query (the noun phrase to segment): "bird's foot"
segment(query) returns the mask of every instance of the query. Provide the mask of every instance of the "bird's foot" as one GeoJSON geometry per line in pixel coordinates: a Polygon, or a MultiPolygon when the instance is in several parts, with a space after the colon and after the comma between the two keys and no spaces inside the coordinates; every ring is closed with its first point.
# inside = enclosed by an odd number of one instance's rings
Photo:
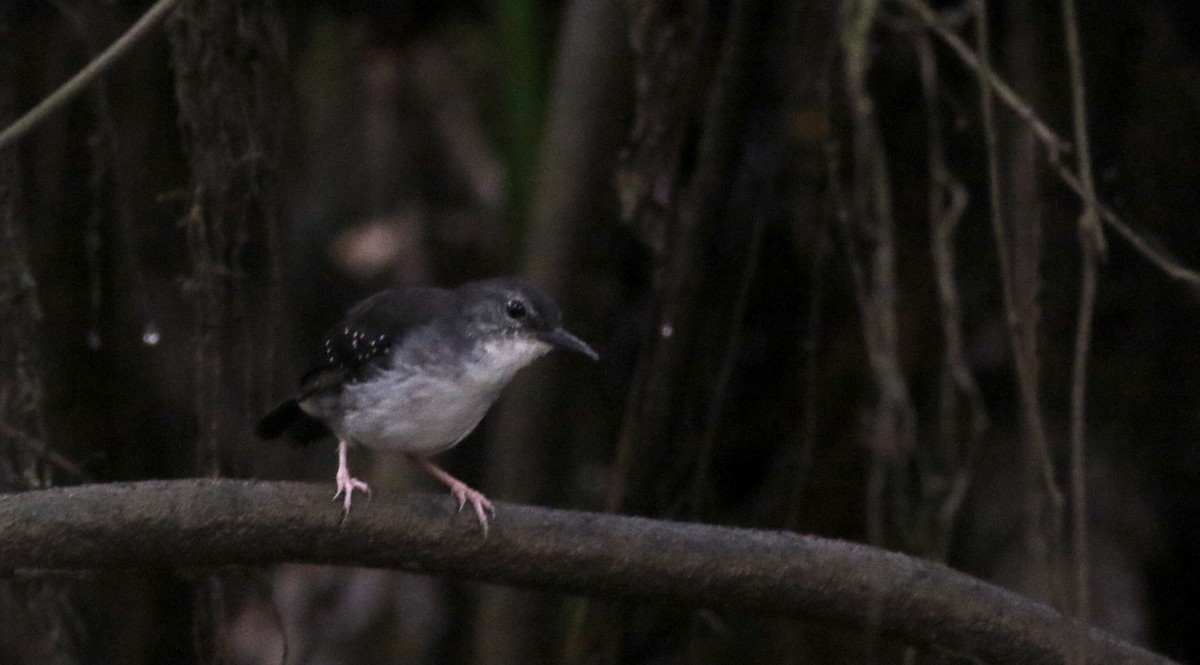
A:
{"type": "Polygon", "coordinates": [[[448,486],[458,503],[458,510],[461,511],[466,504],[470,502],[481,527],[484,539],[488,536],[489,513],[494,516],[496,511],[491,501],[486,498],[483,494],[471,488],[464,483],[443,470],[429,459],[410,454],[409,458],[420,465],[436,478],[448,486]]]}
{"type": "Polygon", "coordinates": [[[488,533],[489,515],[495,516],[495,508],[491,501],[483,494],[456,480],[452,483],[448,483],[452,494],[458,502],[458,511],[462,510],[468,502],[471,504],[483,532],[485,539],[488,533]]]}
{"type": "Polygon", "coordinates": [[[367,483],[352,477],[347,469],[343,467],[339,469],[336,475],[337,490],[332,498],[336,501],[338,497],[344,495],[343,502],[343,520],[347,517],[351,507],[353,491],[357,490],[365,493],[370,497],[371,491],[367,483]]]}

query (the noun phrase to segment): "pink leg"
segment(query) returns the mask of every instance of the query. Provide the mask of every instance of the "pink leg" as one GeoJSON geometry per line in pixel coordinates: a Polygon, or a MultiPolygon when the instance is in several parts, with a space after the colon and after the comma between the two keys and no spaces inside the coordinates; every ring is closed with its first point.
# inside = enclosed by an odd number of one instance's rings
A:
{"type": "Polygon", "coordinates": [[[472,504],[485,538],[487,536],[489,519],[488,514],[495,515],[495,509],[491,501],[486,498],[483,494],[471,488],[439,467],[430,459],[414,455],[409,455],[410,459],[421,466],[438,480],[447,485],[458,502],[459,511],[469,502],[472,504]]]}
{"type": "Polygon", "coordinates": [[[333,498],[335,500],[344,493],[343,508],[343,520],[348,514],[351,506],[353,490],[359,490],[370,495],[371,491],[366,483],[350,476],[347,463],[347,456],[348,442],[344,440],[339,440],[338,451],[339,465],[336,475],[337,490],[333,498]]]}

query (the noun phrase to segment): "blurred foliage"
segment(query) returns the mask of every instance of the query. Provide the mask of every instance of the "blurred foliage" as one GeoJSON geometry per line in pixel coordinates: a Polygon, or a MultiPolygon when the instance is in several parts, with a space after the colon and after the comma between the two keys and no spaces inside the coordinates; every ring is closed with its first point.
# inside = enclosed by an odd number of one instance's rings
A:
{"type": "MultiPolygon", "coordinates": [[[[207,2],[188,2],[167,33],[141,45],[87,94],[3,156],[1,221],[25,236],[0,248],[4,358],[36,341],[45,424],[2,394],[4,424],[47,444],[58,462],[0,431],[6,488],[28,467],[57,483],[188,476],[202,469],[238,477],[332,479],[333,446],[296,450],[252,442],[248,426],[302,372],[322,333],[353,300],[393,283],[450,283],[525,269],[562,298],[570,326],[602,351],[600,368],[547,358],[469,440],[441,460],[466,480],[486,478],[497,499],[818,533],[912,551],[1066,608],[1069,541],[1045,522],[1046,480],[1066,487],[1071,360],[1079,282],[1078,197],[1060,182],[1021,118],[997,106],[996,154],[1007,233],[995,233],[978,75],[901,4],[792,0],[571,2],[207,2]],[[1013,342],[996,247],[1012,249],[1024,332],[1013,342]],[[1014,346],[1034,353],[1034,405],[1014,374],[1014,346]],[[1029,409],[1045,419],[1048,467],[1031,444],[1029,409]],[[570,30],[611,20],[620,39],[570,30]],[[24,284],[36,284],[37,303],[18,298],[24,284]]],[[[282,662],[299,663],[407,663],[960,662],[950,654],[914,654],[873,634],[796,622],[513,592],[507,599],[465,582],[378,572],[285,566],[265,578],[171,572],[96,575],[71,586],[87,663],[282,662]]],[[[1197,298],[1111,234],[1100,281],[1089,381],[1088,473],[1094,622],[1186,661],[1200,659],[1194,628],[1200,594],[1197,298]]],[[[1079,3],[1098,196],[1163,252],[1200,266],[1193,220],[1200,214],[1200,15],[1191,0],[1079,3]]],[[[21,2],[0,2],[6,64],[20,63],[0,83],[0,99],[28,109],[143,12],[148,3],[21,2]]],[[[1069,98],[1058,3],[990,0],[991,63],[1052,129],[1069,136],[1069,98]]],[[[417,487],[403,462],[381,455],[359,461],[379,492],[417,487]]],[[[946,27],[972,45],[976,34],[969,3],[933,2],[946,27]]],[[[11,361],[0,385],[40,386],[11,361]]],[[[13,595],[3,596],[0,621],[21,610],[13,595]]]]}

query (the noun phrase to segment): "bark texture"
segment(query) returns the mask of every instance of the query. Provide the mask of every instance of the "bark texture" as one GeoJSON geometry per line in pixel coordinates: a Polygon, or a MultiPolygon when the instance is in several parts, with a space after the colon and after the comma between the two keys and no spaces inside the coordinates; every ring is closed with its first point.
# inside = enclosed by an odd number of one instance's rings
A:
{"type": "Polygon", "coordinates": [[[716,609],[794,616],[853,626],[877,620],[881,633],[916,645],[969,654],[990,663],[1060,663],[1065,649],[1078,647],[1089,663],[1168,663],[1165,659],[1079,623],[1050,608],[937,564],[861,545],[801,535],[497,504],[497,517],[488,539],[483,539],[468,513],[454,514],[450,497],[420,494],[378,497],[355,508],[349,520],[341,524],[339,506],[329,501],[326,485],[228,480],[184,480],[84,486],[7,495],[0,499],[0,571],[21,575],[34,571],[127,568],[195,568],[301,562],[382,567],[612,598],[694,605],[716,609]]]}

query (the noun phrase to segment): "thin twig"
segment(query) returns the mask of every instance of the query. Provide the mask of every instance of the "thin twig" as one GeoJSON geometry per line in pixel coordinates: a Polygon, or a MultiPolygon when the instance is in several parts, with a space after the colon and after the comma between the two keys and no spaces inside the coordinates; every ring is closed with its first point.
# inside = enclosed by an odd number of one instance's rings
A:
{"type": "MultiPolygon", "coordinates": [[[[122,163],[120,138],[111,111],[109,84],[98,78],[94,87],[93,102],[96,125],[88,142],[92,155],[92,172],[93,206],[88,223],[88,250],[91,314],[89,343],[102,344],[98,324],[102,302],[102,280],[100,276],[100,225],[107,212],[103,207],[104,193],[111,190],[111,207],[116,219],[114,228],[119,267],[123,269],[131,283],[130,288],[143,331],[143,342],[151,346],[157,343],[148,339],[147,335],[156,330],[145,277],[137,251],[137,239],[128,194],[121,185],[117,174],[122,163]]],[[[55,0],[52,4],[73,27],[93,61],[101,57],[92,26],[97,23],[93,9],[77,9],[64,0],[55,0]]]]}
{"type": "MultiPolygon", "coordinates": [[[[989,76],[980,76],[981,114],[987,154],[991,216],[997,251],[1006,321],[1013,350],[1015,371],[1030,442],[1039,458],[1042,483],[1051,504],[1054,534],[1059,534],[1063,499],[1055,478],[1054,468],[1037,397],[1036,357],[1028,357],[1022,341],[1025,337],[1035,339],[1036,323],[1018,309],[1014,281],[1016,274],[1009,246],[1010,235],[1003,212],[999,167],[998,133],[995,120],[993,91],[995,79],[989,76]]],[[[978,62],[984,71],[991,73],[989,31],[986,0],[979,0],[977,35],[978,62]]]]}
{"type": "MultiPolygon", "coordinates": [[[[864,342],[877,393],[865,500],[867,535],[871,543],[881,547],[885,541],[887,523],[885,498],[890,473],[914,450],[915,412],[898,355],[898,326],[896,312],[896,240],[886,153],[867,83],[870,38],[879,4],[876,0],[863,0],[844,13],[840,33],[842,45],[845,88],[852,119],[853,172],[852,227],[865,240],[869,259],[865,298],[860,296],[864,342]]],[[[866,663],[878,663],[882,606],[878,598],[871,598],[865,641],[866,663]]],[[[847,245],[854,244],[848,231],[847,245]]]]}
{"type": "MultiPolygon", "coordinates": [[[[1089,567],[1086,498],[1086,473],[1085,418],[1087,367],[1097,289],[1097,265],[1103,249],[1103,234],[1098,215],[1087,127],[1086,92],[1076,10],[1074,0],[1063,0],[1062,7],[1072,98],[1072,113],[1078,172],[1083,191],[1084,208],[1079,220],[1078,230],[1081,256],[1081,289],[1078,312],[1071,384],[1071,488],[1073,515],[1073,558],[1075,577],[1075,616],[1083,622],[1089,618],[1089,567]]],[[[1077,663],[1084,660],[1081,648],[1073,654],[1073,661],[1077,663]]]]}
{"type": "Polygon", "coordinates": [[[1099,218],[1130,244],[1136,251],[1170,278],[1184,283],[1194,288],[1200,289],[1200,273],[1184,266],[1161,249],[1156,247],[1106,205],[1093,195],[1090,200],[1081,180],[1065,165],[1057,161],[1051,161],[1051,167],[1061,180],[1086,203],[1094,205],[1099,218]]]}
{"type": "Polygon", "coordinates": [[[0,151],[7,148],[84,90],[92,82],[106,71],[164,21],[180,0],[159,0],[108,48],[91,61],[74,76],[0,133],[0,151]]]}
{"type": "Polygon", "coordinates": [[[877,5],[868,1],[846,20],[842,28],[845,80],[853,121],[853,197],[851,201],[854,227],[866,240],[869,247],[869,270],[860,269],[863,293],[860,297],[866,346],[880,401],[875,436],[876,452],[911,450],[915,419],[906,381],[898,359],[898,327],[896,316],[895,232],[886,154],[866,81],[869,37],[877,5]]]}
{"type": "MultiPolygon", "coordinates": [[[[1014,92],[991,68],[981,61],[965,42],[946,25],[924,0],[901,0],[904,6],[914,13],[926,27],[939,36],[959,57],[962,62],[982,79],[989,79],[996,93],[1017,116],[1023,120],[1045,147],[1048,159],[1054,172],[1071,190],[1086,201],[1088,197],[1078,177],[1061,162],[1060,156],[1071,149],[1071,145],[1046,125],[1027,102],[1014,92]]],[[[1172,279],[1200,289],[1200,274],[1182,265],[1160,249],[1155,247],[1112,210],[1094,197],[1089,203],[1095,206],[1101,220],[1119,234],[1140,254],[1172,279]]]]}
{"type": "Polygon", "coordinates": [[[39,459],[48,463],[80,481],[89,481],[90,478],[80,465],[50,448],[42,441],[32,436],[4,421],[0,421],[0,435],[8,438],[10,442],[23,448],[35,455],[39,459]]]}
{"type": "Polygon", "coordinates": [[[914,38],[927,117],[929,176],[928,202],[931,228],[930,243],[941,316],[944,350],[940,386],[940,442],[939,458],[950,467],[951,482],[939,508],[933,555],[943,560],[948,554],[954,522],[965,499],[981,438],[987,427],[986,407],[980,390],[969,368],[964,350],[961,303],[955,277],[954,235],[968,204],[967,188],[952,174],[946,164],[937,91],[938,76],[937,63],[928,31],[921,31],[914,38]],[[960,395],[966,400],[967,432],[958,432],[960,395]]]}
{"type": "MultiPolygon", "coordinates": [[[[994,85],[993,79],[987,76],[979,76],[981,120],[986,152],[988,179],[988,195],[991,221],[995,238],[1001,285],[1003,304],[1010,328],[1016,316],[1012,280],[1012,264],[1009,252],[1009,236],[1001,203],[1001,186],[999,178],[999,150],[993,101],[994,85]]],[[[988,60],[990,47],[985,4],[977,9],[980,16],[977,31],[978,48],[983,67],[989,72],[988,60]]]]}
{"type": "MultiPolygon", "coordinates": [[[[935,32],[949,46],[955,51],[965,65],[977,74],[981,80],[985,80],[997,97],[1028,125],[1050,154],[1056,155],[1070,151],[1072,146],[1041,120],[1031,106],[1026,102],[994,72],[984,54],[974,52],[968,44],[941,21],[935,11],[923,0],[901,0],[902,4],[916,15],[927,27],[935,32]]],[[[979,8],[979,16],[984,12],[979,8]]]]}

